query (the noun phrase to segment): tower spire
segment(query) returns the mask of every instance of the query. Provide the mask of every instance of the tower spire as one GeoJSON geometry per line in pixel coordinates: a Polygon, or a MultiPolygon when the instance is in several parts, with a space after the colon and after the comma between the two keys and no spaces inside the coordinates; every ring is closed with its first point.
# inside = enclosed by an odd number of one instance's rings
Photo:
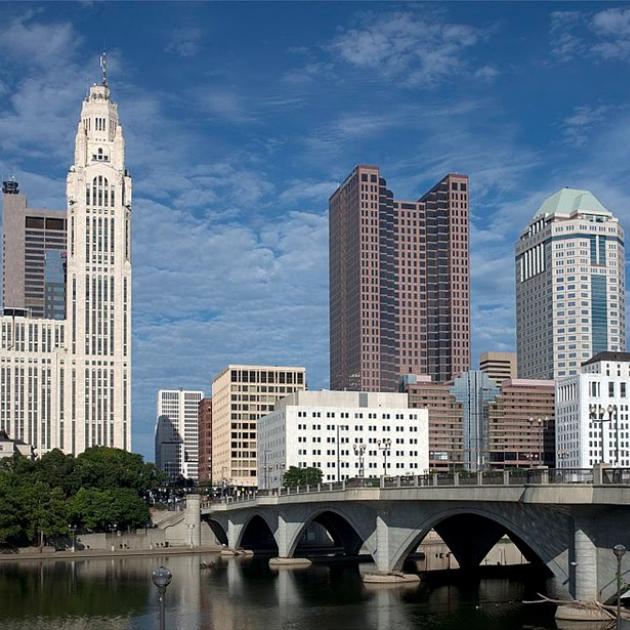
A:
{"type": "Polygon", "coordinates": [[[99,59],[99,63],[102,73],[102,85],[107,87],[108,85],[107,64],[107,60],[106,53],[102,52],[99,59]]]}

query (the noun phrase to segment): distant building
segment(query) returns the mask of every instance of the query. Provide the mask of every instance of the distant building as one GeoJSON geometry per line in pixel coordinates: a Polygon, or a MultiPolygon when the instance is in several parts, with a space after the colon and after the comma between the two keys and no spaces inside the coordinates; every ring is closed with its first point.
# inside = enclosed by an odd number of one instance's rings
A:
{"type": "Polygon", "coordinates": [[[630,394],[630,352],[601,352],[582,364],[580,374],[558,379],[556,386],[556,444],[557,468],[588,468],[600,463],[618,467],[630,467],[630,425],[629,416],[630,394]]]}
{"type": "Polygon", "coordinates": [[[418,475],[428,472],[428,419],[426,410],[409,409],[407,395],[398,393],[323,391],[299,391],[277,403],[276,410],[258,420],[258,477],[260,489],[281,487],[284,472],[292,466],[300,468],[314,467],[323,471],[322,481],[339,481],[359,477],[376,478],[385,475],[418,475]]]}
{"type": "Polygon", "coordinates": [[[397,391],[401,374],[428,374],[436,381],[445,381],[470,368],[470,305],[468,179],[465,175],[449,174],[417,201],[396,201],[377,166],[358,165],[346,178],[329,199],[331,388],[335,390],[373,391],[397,391]]]}
{"type": "Polygon", "coordinates": [[[12,457],[15,455],[20,455],[32,459],[35,457],[34,450],[32,446],[18,439],[11,439],[4,429],[0,429],[0,459],[12,457]]]}
{"type": "Polygon", "coordinates": [[[187,479],[198,480],[198,410],[199,402],[203,397],[202,391],[178,390],[159,390],[157,397],[157,417],[155,435],[155,454],[156,466],[172,479],[182,476],[187,479]]]}
{"type": "Polygon", "coordinates": [[[27,198],[19,192],[19,184],[14,181],[5,181],[2,186],[3,198],[3,303],[5,307],[25,309],[31,317],[54,319],[65,319],[65,262],[67,234],[66,211],[28,208],[27,198]]]}
{"type": "Polygon", "coordinates": [[[480,370],[485,373],[498,384],[507,379],[517,379],[517,356],[515,352],[484,352],[480,358],[480,370]]]}
{"type": "Polygon", "coordinates": [[[602,351],[626,351],[625,318],[625,273],[624,232],[618,220],[590,191],[564,188],[547,199],[538,210],[516,244],[516,309],[518,372],[520,378],[551,379],[578,374],[580,364],[602,351]]]}
{"type": "Polygon", "coordinates": [[[306,387],[306,370],[302,367],[239,365],[229,365],[212,381],[212,480],[215,485],[223,484],[232,486],[251,487],[257,486],[257,423],[259,418],[273,411],[278,400],[306,387]]]}
{"type": "Polygon", "coordinates": [[[429,448],[430,466],[432,470],[448,470],[460,468],[473,471],[481,469],[554,465],[554,381],[515,379],[503,380],[500,385],[481,371],[468,371],[448,383],[433,383],[426,377],[407,376],[403,379],[402,390],[408,393],[410,408],[427,408],[429,416],[429,448]]]}
{"type": "Polygon", "coordinates": [[[199,401],[198,408],[199,457],[198,468],[198,480],[201,482],[212,482],[212,469],[211,465],[212,457],[212,398],[203,398],[199,401]]]}

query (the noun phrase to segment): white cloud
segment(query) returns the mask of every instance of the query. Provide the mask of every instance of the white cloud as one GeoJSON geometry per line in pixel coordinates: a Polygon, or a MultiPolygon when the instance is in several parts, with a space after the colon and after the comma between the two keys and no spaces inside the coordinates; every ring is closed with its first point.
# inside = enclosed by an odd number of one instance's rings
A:
{"type": "Polygon", "coordinates": [[[201,29],[193,27],[182,27],[173,29],[170,33],[170,37],[165,49],[167,52],[175,54],[181,57],[191,57],[197,55],[201,49],[200,41],[202,37],[202,33],[201,29]]]}
{"type": "Polygon", "coordinates": [[[359,27],[344,30],[328,47],[341,60],[367,70],[373,70],[390,78],[400,80],[410,85],[430,85],[460,72],[468,65],[466,58],[469,50],[480,41],[482,34],[480,30],[469,25],[445,22],[438,13],[405,11],[392,13],[371,13],[366,16],[359,27]]]}
{"type": "Polygon", "coordinates": [[[564,62],[580,57],[591,57],[602,60],[630,60],[630,9],[616,7],[605,9],[596,13],[577,11],[558,11],[550,13],[551,25],[550,33],[552,55],[558,60],[564,62]]]}
{"type": "Polygon", "coordinates": [[[610,8],[597,13],[592,17],[591,26],[594,31],[601,39],[593,48],[594,52],[606,59],[628,59],[630,56],[630,9],[618,8],[610,8]]]}
{"type": "Polygon", "coordinates": [[[562,123],[563,132],[565,139],[569,144],[580,147],[585,145],[588,140],[589,134],[593,128],[607,120],[608,116],[612,108],[605,105],[584,105],[575,107],[571,115],[565,118],[562,123]]]}
{"type": "Polygon", "coordinates": [[[491,65],[484,65],[477,70],[474,74],[475,78],[486,80],[491,80],[497,77],[501,72],[495,67],[491,65]]]}
{"type": "Polygon", "coordinates": [[[19,59],[21,63],[32,65],[62,67],[68,58],[78,47],[83,40],[74,30],[70,23],[61,23],[45,24],[32,21],[35,12],[29,11],[22,16],[0,27],[0,51],[9,58],[19,59]]]}
{"type": "Polygon", "coordinates": [[[550,14],[551,25],[550,29],[551,41],[551,51],[553,56],[560,61],[567,61],[583,51],[583,46],[581,38],[576,33],[576,31],[583,21],[584,16],[581,12],[575,11],[555,11],[550,14]]]}

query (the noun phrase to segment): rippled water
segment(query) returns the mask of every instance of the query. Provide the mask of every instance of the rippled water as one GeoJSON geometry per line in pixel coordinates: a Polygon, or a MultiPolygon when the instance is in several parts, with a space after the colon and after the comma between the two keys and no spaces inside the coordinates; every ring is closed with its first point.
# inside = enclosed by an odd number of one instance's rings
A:
{"type": "Polygon", "coordinates": [[[157,595],[151,581],[151,570],[160,564],[166,564],[175,575],[167,593],[167,629],[257,630],[407,630],[412,629],[473,630],[554,629],[553,611],[545,606],[524,606],[520,602],[545,586],[542,579],[532,575],[527,580],[509,578],[458,581],[449,585],[434,577],[411,589],[365,588],[358,572],[368,570],[370,565],[316,565],[304,571],[270,571],[264,559],[221,559],[214,555],[175,556],[10,563],[0,563],[0,629],[5,630],[123,630],[146,630],[158,627],[157,595]],[[211,569],[200,569],[201,560],[215,564],[211,569]]]}

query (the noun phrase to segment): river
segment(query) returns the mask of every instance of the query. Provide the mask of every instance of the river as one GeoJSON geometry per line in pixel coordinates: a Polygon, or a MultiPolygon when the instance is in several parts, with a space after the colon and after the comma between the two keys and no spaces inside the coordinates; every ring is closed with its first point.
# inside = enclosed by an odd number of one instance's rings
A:
{"type": "Polygon", "coordinates": [[[533,573],[478,579],[457,579],[434,574],[412,588],[368,588],[361,583],[360,571],[369,570],[369,565],[315,565],[303,571],[270,571],[265,559],[222,559],[214,554],[185,556],[97,558],[71,560],[0,563],[0,629],[6,630],[152,630],[158,627],[157,591],[151,581],[151,570],[162,564],[169,567],[174,576],[167,592],[167,629],[172,630],[410,630],[483,630],[554,629],[553,610],[547,606],[525,606],[522,601],[544,588],[544,578],[533,573]],[[200,568],[200,561],[211,563],[211,568],[200,568]]]}

